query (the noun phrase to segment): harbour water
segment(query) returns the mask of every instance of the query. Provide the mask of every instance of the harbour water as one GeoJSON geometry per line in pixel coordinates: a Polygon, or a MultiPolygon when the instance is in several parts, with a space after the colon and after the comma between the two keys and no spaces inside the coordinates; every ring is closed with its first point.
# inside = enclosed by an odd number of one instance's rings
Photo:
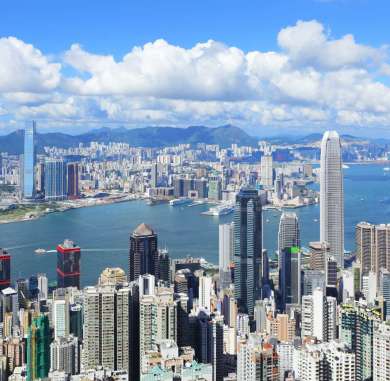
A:
{"type": "MultiPolygon", "coordinates": [[[[17,277],[25,276],[44,271],[51,279],[55,279],[56,256],[55,252],[38,255],[33,251],[38,248],[52,250],[67,237],[82,247],[82,285],[95,284],[100,273],[106,266],[119,266],[127,271],[129,238],[131,232],[141,221],[150,224],[158,234],[159,246],[168,248],[171,258],[183,257],[187,255],[202,257],[214,263],[218,263],[218,224],[231,221],[233,214],[220,217],[208,216],[200,214],[208,209],[207,205],[189,207],[185,205],[173,207],[166,204],[148,205],[142,201],[132,201],[121,203],[70,210],[66,212],[50,214],[37,220],[0,225],[0,247],[7,248],[12,255],[12,276],[14,281],[17,277]]],[[[390,223],[390,172],[383,171],[385,166],[373,164],[367,165],[352,165],[344,170],[345,212],[345,249],[354,250],[354,230],[356,223],[363,220],[374,223],[390,223]]],[[[298,214],[300,225],[302,246],[307,246],[308,242],[319,239],[319,205],[314,205],[293,210],[298,214]]],[[[277,245],[277,234],[280,212],[273,210],[269,210],[264,213],[264,246],[270,253],[274,252],[277,245]]]]}

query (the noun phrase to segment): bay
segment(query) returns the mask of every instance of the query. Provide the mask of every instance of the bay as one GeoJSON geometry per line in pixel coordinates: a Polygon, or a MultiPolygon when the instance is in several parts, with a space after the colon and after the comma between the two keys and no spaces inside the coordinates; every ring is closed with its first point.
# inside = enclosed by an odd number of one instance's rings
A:
{"type": "MultiPolygon", "coordinates": [[[[176,258],[188,256],[203,257],[210,262],[218,263],[218,224],[232,221],[232,214],[220,218],[202,215],[201,212],[207,210],[207,205],[191,207],[185,206],[172,207],[166,204],[150,206],[141,201],[133,201],[123,203],[75,209],[60,213],[53,213],[37,220],[0,225],[0,246],[8,249],[12,256],[12,278],[25,277],[44,271],[52,281],[56,278],[56,252],[38,255],[33,252],[38,248],[52,250],[67,237],[82,247],[81,275],[82,285],[95,284],[100,273],[106,266],[118,266],[128,271],[128,251],[130,234],[139,223],[146,222],[158,233],[159,247],[168,249],[171,257],[176,258]]],[[[374,223],[390,223],[390,172],[386,172],[383,165],[372,164],[352,165],[344,171],[345,213],[345,249],[354,250],[355,225],[360,221],[366,221],[374,223]]],[[[309,242],[319,239],[319,205],[314,205],[293,210],[298,214],[300,225],[302,245],[307,247],[309,242]]],[[[264,227],[263,232],[264,246],[272,255],[277,245],[277,235],[280,212],[269,210],[264,213],[264,227]]]]}

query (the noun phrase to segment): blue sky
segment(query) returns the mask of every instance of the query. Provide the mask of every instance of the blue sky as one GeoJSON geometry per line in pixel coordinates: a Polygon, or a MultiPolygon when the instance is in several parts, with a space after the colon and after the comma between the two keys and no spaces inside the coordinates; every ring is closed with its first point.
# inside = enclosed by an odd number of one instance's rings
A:
{"type": "Polygon", "coordinates": [[[145,125],[236,124],[257,135],[321,131],[334,126],[345,132],[356,132],[366,135],[390,135],[390,69],[388,57],[390,5],[388,1],[364,0],[185,1],[122,1],[12,1],[0,2],[0,64],[7,69],[0,71],[0,134],[22,126],[26,119],[35,118],[41,128],[74,132],[102,126],[114,127],[123,125],[130,128],[145,125]],[[343,100],[349,92],[363,92],[359,98],[343,100]],[[378,96],[380,105],[373,100],[373,94],[378,96]],[[210,40],[217,42],[198,47],[210,40]],[[140,47],[140,52],[134,53],[134,46],[140,47]],[[220,65],[222,70],[211,70],[220,65]]]}

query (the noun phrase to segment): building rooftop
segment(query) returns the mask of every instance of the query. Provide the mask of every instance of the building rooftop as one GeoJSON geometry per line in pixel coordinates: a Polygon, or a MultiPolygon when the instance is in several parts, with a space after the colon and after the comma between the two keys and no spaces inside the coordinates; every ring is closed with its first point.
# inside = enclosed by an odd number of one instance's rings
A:
{"type": "Polygon", "coordinates": [[[141,224],[134,230],[133,235],[136,236],[146,236],[153,235],[155,234],[152,228],[148,225],[144,223],[141,224]]]}

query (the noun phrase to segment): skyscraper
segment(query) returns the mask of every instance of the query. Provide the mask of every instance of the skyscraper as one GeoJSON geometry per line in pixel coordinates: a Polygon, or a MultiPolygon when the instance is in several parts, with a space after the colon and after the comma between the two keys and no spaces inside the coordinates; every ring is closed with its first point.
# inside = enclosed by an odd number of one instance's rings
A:
{"type": "Polygon", "coordinates": [[[45,200],[51,201],[62,200],[67,197],[67,192],[66,169],[66,163],[61,159],[56,159],[48,158],[45,162],[45,187],[44,185],[45,193],[45,200]]]}
{"type": "Polygon", "coordinates": [[[246,313],[253,319],[254,307],[254,302],[260,295],[262,286],[261,281],[262,267],[262,208],[260,198],[256,190],[248,189],[242,189],[236,197],[236,201],[234,217],[234,258],[235,270],[234,274],[235,296],[237,300],[239,311],[246,313]]]}
{"type": "Polygon", "coordinates": [[[81,252],[80,247],[76,246],[71,240],[66,239],[63,244],[57,245],[57,286],[61,288],[70,287],[75,287],[80,288],[80,262],[81,252]]]}
{"type": "Polygon", "coordinates": [[[4,249],[0,249],[0,291],[10,286],[11,274],[11,257],[8,252],[4,249]]]}
{"type": "Polygon", "coordinates": [[[233,241],[234,223],[228,224],[219,224],[219,266],[220,288],[223,289],[229,287],[231,280],[231,264],[233,260],[233,241]]]}
{"type": "Polygon", "coordinates": [[[68,163],[67,166],[67,196],[72,199],[78,198],[80,193],[79,190],[79,167],[78,163],[68,163]]]}
{"type": "Polygon", "coordinates": [[[278,252],[281,253],[285,248],[289,248],[295,246],[300,247],[300,233],[297,214],[293,213],[284,212],[281,216],[279,224],[278,239],[278,252]]]}
{"type": "Polygon", "coordinates": [[[344,268],[344,207],[343,184],[342,159],[341,143],[337,131],[326,131],[323,137],[321,145],[320,191],[320,241],[329,243],[330,247],[330,253],[337,261],[338,266],[344,268]]]}
{"type": "Polygon", "coordinates": [[[264,152],[264,154],[261,158],[261,182],[264,187],[268,188],[272,188],[273,186],[273,161],[272,154],[271,150],[267,147],[264,152]]]}
{"type": "Polygon", "coordinates": [[[84,311],[83,356],[82,369],[90,369],[100,365],[116,370],[129,370],[129,311],[131,292],[129,287],[118,288],[113,285],[103,285],[105,286],[90,287],[84,288],[84,311]]]}
{"type": "Polygon", "coordinates": [[[48,375],[50,367],[50,340],[51,338],[50,333],[49,320],[46,315],[41,314],[33,318],[33,320],[28,332],[27,341],[27,380],[30,381],[46,378],[48,375]]]}
{"type": "Polygon", "coordinates": [[[156,267],[159,255],[157,247],[157,235],[150,226],[142,222],[134,231],[131,235],[130,240],[129,265],[129,281],[137,280],[140,275],[147,274],[156,275],[156,267]]]}
{"type": "Polygon", "coordinates": [[[301,272],[302,272],[301,265],[301,252],[299,248],[295,246],[283,249],[280,259],[279,283],[281,294],[281,309],[285,310],[287,304],[300,304],[302,291],[301,288],[302,279],[301,272]]]}
{"type": "Polygon", "coordinates": [[[23,166],[22,164],[23,172],[21,177],[22,183],[22,192],[23,198],[29,199],[30,198],[34,198],[35,194],[35,165],[36,159],[35,144],[36,122],[32,120],[32,123],[27,125],[24,132],[24,145],[23,166]]]}

